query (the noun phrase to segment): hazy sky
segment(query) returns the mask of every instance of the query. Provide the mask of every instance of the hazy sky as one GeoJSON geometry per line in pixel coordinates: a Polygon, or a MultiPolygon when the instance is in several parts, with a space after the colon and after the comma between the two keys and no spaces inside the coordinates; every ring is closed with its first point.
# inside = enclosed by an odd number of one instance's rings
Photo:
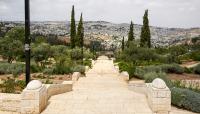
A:
{"type": "MultiPolygon", "coordinates": [[[[149,15],[150,25],[154,26],[169,27],[200,27],[200,0],[30,0],[31,12],[31,20],[38,21],[44,21],[49,20],[53,21],[56,20],[61,21],[70,20],[71,7],[74,3],[76,12],[76,19],[78,20],[81,12],[83,12],[84,20],[89,21],[102,20],[117,23],[129,23],[131,19],[136,24],[142,24],[142,18],[145,9],[149,9],[149,15]]],[[[24,20],[24,0],[0,0],[0,20],[24,20]]]]}

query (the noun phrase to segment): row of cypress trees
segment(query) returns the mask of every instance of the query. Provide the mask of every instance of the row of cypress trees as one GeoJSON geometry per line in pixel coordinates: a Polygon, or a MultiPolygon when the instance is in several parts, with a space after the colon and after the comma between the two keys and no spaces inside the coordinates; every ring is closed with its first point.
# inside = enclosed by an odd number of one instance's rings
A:
{"type": "MultiPolygon", "coordinates": [[[[145,13],[143,17],[143,25],[141,29],[140,42],[140,47],[146,47],[151,48],[151,35],[149,25],[148,14],[148,10],[145,10],[145,13]]],[[[134,35],[134,28],[132,20],[130,26],[130,27],[128,35],[127,47],[129,47],[129,44],[132,40],[133,42],[135,38],[134,35]]],[[[125,46],[125,41],[123,36],[122,43],[122,50],[124,50],[125,46]]]]}
{"type": "Polygon", "coordinates": [[[82,12],[80,18],[80,19],[77,30],[76,29],[75,15],[75,11],[74,6],[72,6],[71,19],[70,35],[71,39],[70,37],[71,44],[70,42],[71,45],[71,48],[80,47],[82,47],[83,49],[84,43],[84,32],[83,21],[82,12]]]}

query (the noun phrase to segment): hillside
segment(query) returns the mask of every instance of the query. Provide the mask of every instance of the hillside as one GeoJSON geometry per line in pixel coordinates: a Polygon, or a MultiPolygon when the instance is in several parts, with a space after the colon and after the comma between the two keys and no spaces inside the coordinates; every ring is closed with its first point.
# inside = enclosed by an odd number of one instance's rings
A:
{"type": "MultiPolygon", "coordinates": [[[[114,46],[119,46],[122,38],[124,35],[125,39],[127,39],[127,35],[129,28],[129,24],[125,23],[118,24],[102,21],[86,21],[88,22],[84,22],[85,32],[86,39],[93,40],[98,40],[103,41],[105,45],[109,46],[112,44],[116,45],[114,46]]],[[[182,28],[168,28],[158,27],[150,26],[152,38],[152,42],[154,46],[166,46],[176,44],[184,41],[185,40],[198,36],[200,36],[200,28],[190,28],[186,29],[182,28]]],[[[31,27],[31,32],[34,33],[38,33],[46,35],[47,34],[55,34],[61,36],[69,36],[70,26],[70,22],[55,22],[48,21],[44,22],[32,22],[31,27]]],[[[7,27],[22,26],[24,22],[4,22],[6,28],[7,27]]],[[[140,35],[141,25],[135,24],[134,27],[134,31],[136,39],[139,39],[140,35]]]]}

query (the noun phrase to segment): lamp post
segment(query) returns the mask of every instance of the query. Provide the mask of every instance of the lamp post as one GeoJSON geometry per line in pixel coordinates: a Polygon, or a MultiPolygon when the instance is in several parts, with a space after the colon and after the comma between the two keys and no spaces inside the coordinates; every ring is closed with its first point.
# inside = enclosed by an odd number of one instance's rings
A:
{"type": "Polygon", "coordinates": [[[30,38],[30,13],[29,0],[25,0],[25,51],[26,65],[26,85],[29,83],[30,79],[30,41],[31,43],[30,38]]]}

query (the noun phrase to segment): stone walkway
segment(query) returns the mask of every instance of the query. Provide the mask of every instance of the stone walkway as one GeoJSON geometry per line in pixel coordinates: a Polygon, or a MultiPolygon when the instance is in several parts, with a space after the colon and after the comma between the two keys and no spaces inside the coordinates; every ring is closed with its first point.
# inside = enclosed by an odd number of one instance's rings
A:
{"type": "MultiPolygon", "coordinates": [[[[145,95],[138,93],[135,92],[128,89],[128,84],[119,77],[117,71],[114,67],[113,62],[106,57],[102,56],[96,62],[93,68],[86,73],[86,77],[82,77],[74,84],[73,91],[62,94],[56,95],[50,98],[49,103],[49,104],[46,109],[41,113],[43,114],[153,114],[147,103],[147,100],[145,95]]],[[[195,114],[190,112],[182,110],[172,107],[172,112],[169,114],[195,114]]],[[[0,114],[15,114],[17,113],[1,112],[0,110],[0,114]]]]}
{"type": "Polygon", "coordinates": [[[45,111],[42,112],[42,114],[152,114],[152,112],[147,103],[147,100],[145,96],[141,94],[128,90],[127,83],[118,77],[118,73],[114,67],[114,66],[111,60],[107,60],[107,58],[105,57],[100,57],[99,59],[91,70],[86,73],[86,77],[83,77],[78,80],[75,84],[72,92],[70,92],[58,95],[51,97],[50,102],[45,111]]]}

